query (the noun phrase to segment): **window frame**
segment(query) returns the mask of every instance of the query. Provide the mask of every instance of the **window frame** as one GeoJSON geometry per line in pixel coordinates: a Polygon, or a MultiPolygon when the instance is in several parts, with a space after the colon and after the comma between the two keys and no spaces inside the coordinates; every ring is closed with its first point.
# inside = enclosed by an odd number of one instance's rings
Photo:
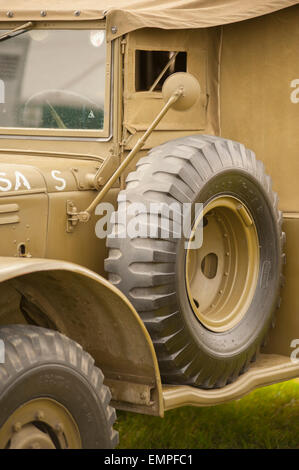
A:
{"type": "MultiPolygon", "coordinates": [[[[134,48],[133,67],[134,71],[133,86],[132,94],[138,94],[138,96],[142,96],[142,94],[146,96],[161,97],[162,100],[162,90],[155,90],[151,91],[147,90],[143,90],[137,91],[136,88],[136,66],[137,68],[136,59],[136,51],[139,50],[150,52],[172,52],[173,50],[167,45],[156,46],[152,46],[148,44],[144,45],[137,44],[134,48]]],[[[182,52],[186,53],[186,71],[188,71],[188,51],[186,47],[180,46],[175,48],[174,52],[182,52]]]]}
{"type": "MultiPolygon", "coordinates": [[[[58,138],[76,140],[76,138],[83,139],[102,140],[106,140],[111,137],[111,112],[112,108],[111,101],[113,81],[113,67],[112,63],[113,59],[112,46],[110,40],[106,45],[105,95],[104,112],[104,124],[103,129],[61,129],[57,128],[49,129],[40,128],[0,127],[0,138],[7,137],[25,137],[57,139],[58,138]]],[[[94,30],[99,29],[106,30],[104,21],[82,21],[81,23],[65,22],[43,22],[34,24],[34,29],[47,30],[94,30]]],[[[0,22],[0,30],[14,29],[22,23],[0,22]]]]}
{"type": "MultiPolygon", "coordinates": [[[[149,90],[142,90],[136,89],[137,73],[137,59],[136,61],[137,52],[164,52],[168,53],[172,52],[180,54],[181,53],[185,54],[186,58],[185,63],[186,61],[186,66],[184,72],[187,72],[188,64],[188,51],[181,48],[176,48],[176,50],[174,50],[164,49],[162,45],[160,48],[150,48],[152,49],[144,48],[135,48],[134,67],[134,92],[137,93],[150,93],[154,92],[155,93],[157,92],[162,93],[162,89],[155,90],[155,89],[151,91],[149,90]]],[[[152,85],[153,85],[155,81],[163,69],[160,70],[160,71],[153,80],[152,85]]],[[[159,81],[164,77],[162,76],[159,81]]],[[[163,80],[166,81],[167,77],[163,80]]],[[[167,71],[165,71],[166,75],[167,71]]]]}
{"type": "Polygon", "coordinates": [[[208,94],[209,78],[208,60],[209,38],[204,30],[158,30],[146,28],[134,31],[127,36],[124,63],[124,125],[129,133],[144,132],[162,109],[164,102],[162,91],[136,91],[136,50],[155,51],[172,51],[183,52],[187,53],[186,62],[187,72],[193,74],[199,81],[201,88],[201,96],[196,105],[185,111],[183,120],[181,112],[171,109],[159,124],[153,134],[172,131],[179,132],[202,132],[207,128],[208,110],[208,94]],[[200,41],[200,47],[193,40],[200,41]]]}

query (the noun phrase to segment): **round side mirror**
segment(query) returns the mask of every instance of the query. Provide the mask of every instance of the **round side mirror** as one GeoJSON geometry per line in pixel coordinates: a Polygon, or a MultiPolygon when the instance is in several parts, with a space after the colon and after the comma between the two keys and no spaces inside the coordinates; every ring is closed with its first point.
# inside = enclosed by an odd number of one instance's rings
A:
{"type": "Polygon", "coordinates": [[[169,76],[165,81],[162,88],[162,95],[166,103],[172,95],[179,89],[183,89],[183,94],[179,98],[172,106],[173,109],[181,111],[186,110],[192,107],[197,101],[199,97],[201,89],[198,80],[192,75],[188,73],[184,72],[178,72],[169,76]]]}

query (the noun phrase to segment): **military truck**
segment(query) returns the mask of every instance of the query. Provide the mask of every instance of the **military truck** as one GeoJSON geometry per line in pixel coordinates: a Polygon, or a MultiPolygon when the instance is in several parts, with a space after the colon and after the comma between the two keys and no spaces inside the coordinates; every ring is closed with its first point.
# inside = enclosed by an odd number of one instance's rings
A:
{"type": "Polygon", "coordinates": [[[297,242],[299,234],[298,197],[298,114],[299,106],[298,33],[299,8],[295,0],[213,1],[182,1],[72,0],[46,2],[13,0],[0,6],[0,440],[0,448],[115,448],[119,438],[113,427],[117,409],[158,416],[173,408],[187,405],[210,406],[239,398],[255,388],[298,377],[299,311],[297,242]],[[176,222],[186,208],[191,230],[178,234],[176,222]],[[201,243],[192,244],[199,233],[201,243]],[[131,226],[133,236],[125,232],[131,226]]]}

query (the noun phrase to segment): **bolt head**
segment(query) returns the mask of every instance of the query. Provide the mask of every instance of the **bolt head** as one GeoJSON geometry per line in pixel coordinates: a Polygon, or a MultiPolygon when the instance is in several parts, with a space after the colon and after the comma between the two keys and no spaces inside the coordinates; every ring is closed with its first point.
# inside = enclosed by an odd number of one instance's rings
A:
{"type": "Polygon", "coordinates": [[[15,423],[12,427],[13,431],[14,432],[18,432],[20,431],[22,426],[20,422],[15,423]]]}
{"type": "Polygon", "coordinates": [[[44,419],[44,412],[42,411],[37,411],[35,416],[38,421],[39,419],[39,421],[44,419]]]}
{"type": "Polygon", "coordinates": [[[61,423],[57,423],[55,426],[56,433],[57,432],[59,433],[63,432],[63,427],[61,423]]]}
{"type": "Polygon", "coordinates": [[[38,442],[34,442],[30,445],[30,449],[41,449],[40,444],[38,442]]]}

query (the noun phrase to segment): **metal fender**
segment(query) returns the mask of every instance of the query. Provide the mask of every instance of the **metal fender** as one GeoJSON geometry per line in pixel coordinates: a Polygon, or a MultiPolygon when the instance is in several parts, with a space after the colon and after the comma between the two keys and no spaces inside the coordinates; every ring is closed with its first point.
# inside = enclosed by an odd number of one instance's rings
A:
{"type": "Polygon", "coordinates": [[[16,258],[0,257],[0,291],[5,295],[5,289],[13,289],[19,297],[20,308],[25,317],[42,326],[54,328],[77,342],[91,354],[105,375],[105,380],[112,393],[112,402],[114,407],[155,415],[163,415],[162,389],[158,365],[153,345],[149,335],[137,312],[125,296],[105,279],[93,272],[78,265],[63,261],[32,258],[16,258]]]}

